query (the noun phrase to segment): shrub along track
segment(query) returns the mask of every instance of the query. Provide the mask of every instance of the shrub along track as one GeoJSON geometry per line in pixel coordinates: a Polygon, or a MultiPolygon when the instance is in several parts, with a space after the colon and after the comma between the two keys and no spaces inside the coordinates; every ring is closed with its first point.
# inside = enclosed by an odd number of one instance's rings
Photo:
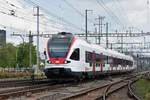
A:
{"type": "Polygon", "coordinates": [[[46,78],[35,78],[37,79],[32,80],[34,79],[22,79],[18,80],[20,79],[16,80],[9,80],[1,81],[0,79],[0,89],[3,88],[15,87],[28,86],[34,84],[39,84],[46,83],[50,81],[52,81],[46,78]]]}

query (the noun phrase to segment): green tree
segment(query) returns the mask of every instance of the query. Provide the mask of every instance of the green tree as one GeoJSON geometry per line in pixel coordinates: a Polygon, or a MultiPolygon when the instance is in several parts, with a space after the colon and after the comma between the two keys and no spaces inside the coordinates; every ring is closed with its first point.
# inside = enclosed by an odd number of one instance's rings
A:
{"type": "Polygon", "coordinates": [[[5,45],[2,45],[0,48],[0,67],[15,67],[16,63],[16,48],[13,44],[9,43],[5,45]]]}
{"type": "MultiPolygon", "coordinates": [[[[30,44],[29,43],[26,43],[18,45],[17,56],[18,54],[17,58],[17,62],[20,68],[21,67],[29,67],[29,60],[30,60],[29,56],[29,52],[30,48],[29,50],[30,44]]],[[[36,64],[36,46],[33,46],[32,44],[32,64],[36,64]]]]}

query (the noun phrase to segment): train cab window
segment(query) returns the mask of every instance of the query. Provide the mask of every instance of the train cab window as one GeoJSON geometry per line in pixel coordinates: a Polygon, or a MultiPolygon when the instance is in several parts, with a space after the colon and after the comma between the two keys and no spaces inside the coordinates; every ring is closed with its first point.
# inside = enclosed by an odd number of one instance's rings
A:
{"type": "Polygon", "coordinates": [[[89,66],[92,67],[92,53],[87,51],[85,53],[85,58],[86,56],[85,60],[87,61],[84,62],[89,63],[89,66]]]}
{"type": "Polygon", "coordinates": [[[70,57],[70,59],[78,61],[80,60],[80,51],[78,47],[77,49],[75,49],[70,57]]]}

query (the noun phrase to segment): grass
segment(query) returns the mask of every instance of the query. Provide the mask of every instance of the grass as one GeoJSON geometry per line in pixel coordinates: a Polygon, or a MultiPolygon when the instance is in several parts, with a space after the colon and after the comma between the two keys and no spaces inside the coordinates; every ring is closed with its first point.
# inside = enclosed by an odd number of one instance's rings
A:
{"type": "Polygon", "coordinates": [[[144,100],[150,100],[150,80],[144,79],[146,78],[141,78],[136,84],[136,94],[141,98],[144,100]]]}

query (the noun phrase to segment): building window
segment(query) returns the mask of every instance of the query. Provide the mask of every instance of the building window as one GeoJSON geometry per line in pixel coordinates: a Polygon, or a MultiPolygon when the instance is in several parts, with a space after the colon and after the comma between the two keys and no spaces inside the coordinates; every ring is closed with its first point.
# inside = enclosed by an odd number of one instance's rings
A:
{"type": "Polygon", "coordinates": [[[77,49],[75,49],[70,57],[70,59],[78,61],[80,60],[80,51],[78,47],[77,49]]]}

